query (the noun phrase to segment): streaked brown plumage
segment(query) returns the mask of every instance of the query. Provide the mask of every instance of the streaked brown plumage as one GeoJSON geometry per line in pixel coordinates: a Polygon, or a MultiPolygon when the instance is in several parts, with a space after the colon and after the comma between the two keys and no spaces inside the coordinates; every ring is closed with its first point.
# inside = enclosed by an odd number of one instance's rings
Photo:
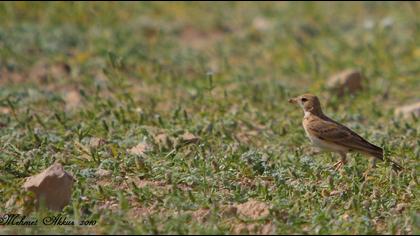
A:
{"type": "MultiPolygon", "coordinates": [[[[346,154],[353,151],[372,156],[381,160],[384,161],[383,149],[377,146],[372,144],[347,127],[342,125],[323,114],[319,100],[315,95],[309,94],[305,94],[289,100],[290,103],[298,104],[303,108],[305,115],[303,121],[303,126],[308,137],[314,145],[322,149],[338,153],[341,157],[340,161],[334,165],[337,169],[341,168],[346,162],[346,154]]],[[[403,168],[393,161],[389,160],[392,164],[394,170],[400,170],[403,168]]]]}

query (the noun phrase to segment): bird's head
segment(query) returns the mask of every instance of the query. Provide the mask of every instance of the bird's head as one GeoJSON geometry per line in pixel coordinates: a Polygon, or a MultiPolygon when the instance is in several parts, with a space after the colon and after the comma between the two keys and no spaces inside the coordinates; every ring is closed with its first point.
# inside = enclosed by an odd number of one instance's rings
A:
{"type": "Polygon", "coordinates": [[[297,97],[289,99],[289,103],[297,104],[301,106],[305,113],[308,112],[317,115],[321,115],[322,113],[321,105],[317,96],[310,94],[304,94],[297,97]]]}

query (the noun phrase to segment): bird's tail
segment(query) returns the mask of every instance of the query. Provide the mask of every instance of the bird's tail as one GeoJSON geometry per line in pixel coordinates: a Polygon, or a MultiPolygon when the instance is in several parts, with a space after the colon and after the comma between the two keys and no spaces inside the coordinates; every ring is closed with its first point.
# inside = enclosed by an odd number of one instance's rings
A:
{"type": "Polygon", "coordinates": [[[392,160],[388,158],[384,157],[383,152],[383,150],[382,149],[378,150],[380,149],[368,152],[368,154],[369,154],[383,161],[390,162],[391,164],[391,166],[395,172],[399,172],[399,171],[403,170],[403,167],[399,164],[392,160]]]}
{"type": "Polygon", "coordinates": [[[392,167],[395,172],[399,172],[403,170],[403,167],[399,164],[392,160],[388,158],[385,159],[389,162],[390,162],[392,167]]]}

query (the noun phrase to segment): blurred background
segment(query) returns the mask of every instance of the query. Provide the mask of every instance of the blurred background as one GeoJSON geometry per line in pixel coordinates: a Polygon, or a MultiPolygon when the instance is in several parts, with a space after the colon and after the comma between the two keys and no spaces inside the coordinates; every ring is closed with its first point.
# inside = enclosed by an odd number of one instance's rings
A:
{"type": "Polygon", "coordinates": [[[404,101],[418,95],[418,73],[419,51],[418,47],[419,7],[417,3],[368,2],[362,3],[302,3],[282,2],[246,3],[210,2],[194,3],[183,2],[177,3],[36,3],[23,2],[19,3],[1,3],[0,8],[0,46],[1,83],[9,85],[41,85],[42,89],[58,92],[69,88],[89,90],[104,83],[103,70],[109,68],[111,59],[118,61],[120,75],[135,89],[154,90],[146,86],[158,85],[159,89],[171,90],[168,95],[178,101],[198,94],[203,81],[211,72],[216,87],[231,93],[238,93],[234,97],[249,99],[251,90],[262,90],[256,96],[276,102],[281,98],[281,92],[319,91],[328,77],[344,69],[351,68],[360,69],[368,78],[375,93],[389,92],[398,94],[398,99],[404,101]]]}

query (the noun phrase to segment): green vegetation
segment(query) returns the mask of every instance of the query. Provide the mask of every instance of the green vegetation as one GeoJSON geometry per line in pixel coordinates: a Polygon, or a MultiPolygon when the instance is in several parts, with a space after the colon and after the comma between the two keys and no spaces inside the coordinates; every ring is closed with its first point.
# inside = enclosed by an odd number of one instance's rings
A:
{"type": "Polygon", "coordinates": [[[252,233],[371,234],[420,234],[420,216],[419,188],[420,126],[419,118],[401,119],[394,116],[394,108],[420,99],[420,27],[418,3],[126,3],[9,3],[0,3],[0,214],[24,212],[31,218],[53,213],[31,211],[23,202],[28,195],[21,187],[26,177],[39,173],[57,160],[76,178],[71,204],[60,213],[68,219],[95,220],[96,226],[0,226],[0,233],[32,233],[207,234],[252,233]],[[355,153],[342,171],[333,171],[332,166],[338,157],[330,153],[314,154],[301,125],[302,111],[286,102],[288,98],[308,91],[319,96],[326,114],[352,128],[373,143],[385,147],[388,156],[407,168],[398,175],[385,162],[365,175],[370,160],[355,153]],[[338,97],[324,89],[327,77],[348,68],[359,68],[366,76],[365,89],[357,94],[338,97]]]}

